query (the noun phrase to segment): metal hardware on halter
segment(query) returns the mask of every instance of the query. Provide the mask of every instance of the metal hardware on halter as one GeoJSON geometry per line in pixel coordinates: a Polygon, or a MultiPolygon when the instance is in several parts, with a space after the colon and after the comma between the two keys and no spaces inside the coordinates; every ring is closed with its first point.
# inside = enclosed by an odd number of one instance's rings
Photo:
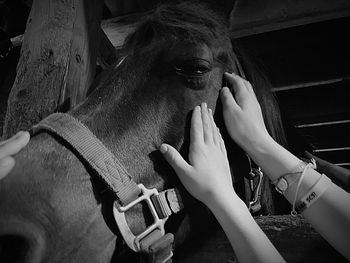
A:
{"type": "Polygon", "coordinates": [[[160,219],[153,204],[151,200],[151,196],[159,194],[156,188],[150,189],[145,188],[141,183],[137,186],[141,189],[142,195],[127,205],[125,206],[121,206],[116,202],[114,202],[113,209],[115,220],[122,235],[126,243],[130,248],[136,252],[141,251],[141,242],[145,237],[153,232],[153,231],[158,229],[160,232],[160,236],[164,236],[165,232],[164,227],[165,222],[167,221],[168,217],[160,219]],[[125,212],[134,206],[143,201],[145,201],[150,209],[152,215],[154,220],[153,224],[147,228],[144,232],[136,236],[133,234],[126,221],[125,212]]]}
{"type": "Polygon", "coordinates": [[[260,167],[254,168],[252,166],[252,162],[249,156],[247,155],[248,160],[249,162],[250,170],[249,174],[245,176],[249,181],[249,185],[251,193],[251,194],[248,205],[249,211],[253,214],[255,214],[260,211],[262,207],[261,204],[261,195],[263,178],[264,176],[262,171],[260,167]],[[254,180],[257,181],[254,185],[254,180]]]}
{"type": "MultiPolygon", "coordinates": [[[[252,171],[249,173],[252,173],[256,176],[254,177],[258,177],[258,182],[255,188],[253,184],[251,186],[252,194],[251,199],[249,203],[249,209],[252,214],[254,214],[261,210],[261,193],[262,187],[263,171],[262,173],[260,166],[257,170],[257,168],[252,168],[252,171]]],[[[253,182],[253,180],[250,180],[250,182],[253,182]]]]}
{"type": "Polygon", "coordinates": [[[164,225],[170,215],[178,212],[182,210],[184,206],[180,192],[177,188],[172,188],[158,193],[157,189],[147,189],[142,185],[135,182],[128,173],[120,162],[108,148],[82,123],[70,115],[63,113],[55,113],[47,117],[39,123],[31,128],[31,136],[34,136],[42,131],[46,131],[54,134],[62,139],[69,145],[74,148],[85,161],[94,169],[96,173],[106,184],[114,192],[116,199],[113,206],[114,217],[122,235],[129,247],[135,251],[141,251],[160,262],[167,262],[173,255],[172,249],[174,241],[173,234],[169,233],[165,234],[164,225]],[[127,224],[124,213],[138,203],[145,201],[149,207],[154,220],[153,224],[142,233],[136,236],[131,231],[127,224]],[[158,253],[161,249],[164,253],[158,253]]]}

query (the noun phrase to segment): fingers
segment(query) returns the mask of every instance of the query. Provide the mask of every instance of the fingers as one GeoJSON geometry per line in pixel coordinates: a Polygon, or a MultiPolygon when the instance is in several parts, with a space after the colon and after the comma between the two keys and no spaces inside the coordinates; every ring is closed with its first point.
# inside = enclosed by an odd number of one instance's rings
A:
{"type": "Polygon", "coordinates": [[[225,109],[229,109],[231,108],[235,110],[239,110],[240,108],[234,98],[228,87],[224,87],[221,89],[220,96],[224,111],[225,109]]]}
{"type": "Polygon", "coordinates": [[[209,114],[208,108],[206,103],[202,103],[201,106],[201,114],[202,118],[203,132],[204,142],[209,143],[213,142],[213,138],[212,127],[209,114]]]}
{"type": "Polygon", "coordinates": [[[220,136],[219,142],[219,146],[221,150],[225,155],[227,154],[225,144],[223,138],[222,138],[219,130],[218,128],[218,132],[220,136]]]}
{"type": "Polygon", "coordinates": [[[191,142],[196,143],[203,143],[204,138],[203,137],[203,128],[202,123],[201,110],[200,106],[196,106],[193,111],[192,115],[190,132],[190,136],[191,142]]]}
{"type": "Polygon", "coordinates": [[[29,142],[30,136],[28,132],[20,132],[16,134],[16,135],[5,141],[0,143],[0,159],[4,158],[4,157],[12,155],[17,153],[29,142]]]}
{"type": "Polygon", "coordinates": [[[253,88],[250,82],[233,73],[232,74],[226,73],[224,74],[226,78],[232,86],[235,94],[235,98],[234,98],[237,103],[240,104],[245,97],[249,94],[256,98],[256,96],[253,88]]]}
{"type": "Polygon", "coordinates": [[[207,104],[202,102],[201,106],[196,106],[193,111],[192,116],[190,133],[191,143],[196,144],[201,143],[199,144],[206,143],[213,143],[219,144],[219,137],[220,137],[217,133],[217,128],[213,118],[213,114],[212,110],[207,108],[207,104]]]}
{"type": "Polygon", "coordinates": [[[1,159],[0,160],[0,181],[3,178],[11,171],[15,164],[15,161],[13,157],[8,156],[1,159]]]}
{"type": "Polygon", "coordinates": [[[209,109],[209,114],[211,126],[212,135],[214,144],[218,145],[219,147],[220,142],[220,138],[221,136],[219,130],[216,125],[214,120],[212,111],[213,110],[209,109]]]}
{"type": "Polygon", "coordinates": [[[226,73],[224,74],[229,83],[232,85],[235,95],[236,98],[238,99],[242,97],[248,91],[246,85],[245,80],[237,75],[233,73],[233,74],[226,73]]]}
{"type": "Polygon", "coordinates": [[[160,150],[164,157],[172,167],[178,175],[182,174],[185,171],[189,169],[190,169],[190,165],[185,161],[177,150],[171,146],[167,144],[162,144],[159,150],[160,150]]]}

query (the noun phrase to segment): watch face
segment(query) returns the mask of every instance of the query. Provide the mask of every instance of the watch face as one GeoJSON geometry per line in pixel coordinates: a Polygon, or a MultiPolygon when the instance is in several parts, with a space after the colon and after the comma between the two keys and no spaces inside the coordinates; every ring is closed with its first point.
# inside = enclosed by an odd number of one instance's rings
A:
{"type": "Polygon", "coordinates": [[[276,190],[281,193],[284,193],[288,188],[288,183],[286,179],[285,178],[281,178],[278,182],[276,186],[276,190]]]}

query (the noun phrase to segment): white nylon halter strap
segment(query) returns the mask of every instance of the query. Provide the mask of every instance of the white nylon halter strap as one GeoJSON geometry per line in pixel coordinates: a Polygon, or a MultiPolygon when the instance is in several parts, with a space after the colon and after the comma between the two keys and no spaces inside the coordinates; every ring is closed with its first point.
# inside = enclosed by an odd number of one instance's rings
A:
{"type": "Polygon", "coordinates": [[[36,125],[32,127],[31,132],[34,135],[44,130],[51,132],[65,140],[68,143],[81,155],[98,174],[115,194],[116,194],[119,205],[126,205],[135,199],[140,194],[140,190],[138,186],[118,160],[88,128],[81,122],[70,115],[63,113],[54,113],[43,120],[36,125]]]}

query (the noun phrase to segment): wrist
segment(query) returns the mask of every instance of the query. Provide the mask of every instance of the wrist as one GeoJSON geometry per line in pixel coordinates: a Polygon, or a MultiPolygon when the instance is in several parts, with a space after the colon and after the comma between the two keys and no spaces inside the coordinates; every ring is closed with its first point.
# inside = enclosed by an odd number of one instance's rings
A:
{"type": "Polygon", "coordinates": [[[232,190],[222,191],[218,191],[204,202],[207,207],[213,212],[217,209],[224,206],[231,205],[237,206],[242,204],[245,208],[246,207],[245,203],[241,200],[232,188],[232,190]]]}
{"type": "Polygon", "coordinates": [[[272,153],[270,152],[277,148],[278,143],[268,134],[263,134],[265,135],[255,136],[254,138],[250,138],[244,143],[243,148],[248,154],[253,155],[263,155],[267,153],[272,153]]]}

